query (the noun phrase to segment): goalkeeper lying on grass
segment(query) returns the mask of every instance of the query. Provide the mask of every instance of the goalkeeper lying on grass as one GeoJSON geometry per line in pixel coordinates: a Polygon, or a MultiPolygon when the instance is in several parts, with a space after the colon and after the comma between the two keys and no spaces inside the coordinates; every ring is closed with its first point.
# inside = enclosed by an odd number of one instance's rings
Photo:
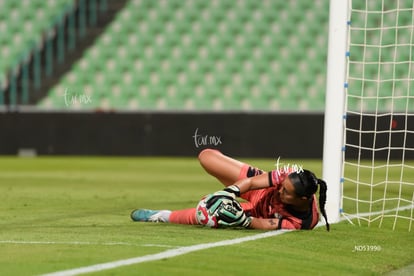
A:
{"type": "Polygon", "coordinates": [[[203,168],[226,186],[224,190],[208,195],[201,200],[197,208],[173,211],[165,210],[156,211],[144,209],[134,210],[131,214],[132,221],[167,222],[181,224],[203,224],[212,227],[241,227],[266,230],[285,229],[313,229],[318,222],[319,216],[315,194],[319,185],[319,208],[326,221],[326,227],[329,232],[329,226],[326,215],[325,207],[327,185],[323,180],[319,179],[311,172],[296,165],[277,168],[270,172],[266,172],[224,155],[217,150],[205,149],[199,155],[199,160],[203,168]],[[247,201],[240,203],[235,200],[237,196],[247,201]]]}

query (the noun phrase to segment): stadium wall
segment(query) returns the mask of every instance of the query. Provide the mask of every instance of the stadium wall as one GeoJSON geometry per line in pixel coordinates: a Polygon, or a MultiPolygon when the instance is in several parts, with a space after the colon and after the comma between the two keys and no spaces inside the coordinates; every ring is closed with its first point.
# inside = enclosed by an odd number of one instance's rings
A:
{"type": "Polygon", "coordinates": [[[148,112],[136,113],[43,113],[11,112],[0,114],[0,126],[2,130],[0,146],[0,154],[7,155],[14,155],[26,150],[42,155],[93,155],[150,156],[195,156],[204,148],[216,148],[234,156],[258,157],[311,158],[321,158],[322,154],[323,134],[323,114],[303,114],[298,113],[286,114],[252,113],[152,113],[148,112]]]}
{"type": "MultiPolygon", "coordinates": [[[[169,112],[155,113],[151,112],[131,113],[77,113],[69,112],[51,113],[7,112],[0,115],[0,155],[15,155],[21,152],[34,152],[40,155],[78,155],[141,156],[196,156],[203,148],[215,148],[233,156],[281,158],[322,158],[323,146],[323,113],[205,113],[169,112]]],[[[403,130],[407,125],[408,129],[414,129],[414,118],[402,116],[383,116],[377,120],[371,117],[348,116],[347,127],[358,129],[362,127],[362,134],[349,132],[347,139],[351,144],[358,144],[361,140],[361,148],[347,148],[346,153],[351,158],[371,159],[375,153],[375,158],[387,158],[389,149],[396,145],[405,144],[412,148],[414,141],[413,137],[406,137],[403,130]],[[374,132],[380,132],[391,127],[393,131],[373,139],[374,132]]],[[[414,152],[402,151],[399,147],[391,150],[390,158],[401,159],[403,152],[406,158],[414,158],[414,152]]]]}

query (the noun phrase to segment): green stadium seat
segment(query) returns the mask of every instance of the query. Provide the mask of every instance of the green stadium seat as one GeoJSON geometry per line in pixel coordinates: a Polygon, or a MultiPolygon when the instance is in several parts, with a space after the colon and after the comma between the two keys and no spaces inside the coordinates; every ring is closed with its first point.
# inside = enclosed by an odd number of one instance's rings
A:
{"type": "MultiPolygon", "coordinates": [[[[0,42],[2,46],[1,53],[2,56],[0,64],[0,75],[6,76],[10,72],[14,70],[37,48],[45,33],[58,22],[62,20],[65,13],[74,6],[75,0],[50,1],[33,0],[31,1],[3,1],[0,10],[0,29],[1,35],[0,42]]],[[[53,101],[48,102],[53,104],[53,101]]]]}
{"type": "MultiPolygon", "coordinates": [[[[324,104],[327,45],[326,31],[329,13],[320,7],[327,7],[329,3],[325,0],[315,3],[311,1],[183,1],[179,0],[159,1],[130,0],[114,21],[70,73],[63,78],[62,83],[74,84],[78,81],[82,84],[87,84],[105,100],[104,105],[119,109],[188,110],[276,110],[289,111],[301,109],[305,111],[323,111],[324,104]],[[114,96],[111,89],[115,84],[124,96],[114,96]],[[102,76],[98,82],[96,71],[102,76]]],[[[362,60],[362,47],[352,45],[350,60],[362,60]]],[[[374,78],[378,72],[377,68],[366,67],[366,78],[374,78]]],[[[355,33],[352,40],[355,44],[364,43],[364,36],[355,33]]],[[[385,95],[390,88],[386,84],[380,88],[380,95],[385,95]]],[[[380,76],[387,77],[393,72],[383,69],[380,76]]],[[[403,65],[397,69],[398,74],[403,74],[406,70],[403,65]]],[[[350,105],[359,105],[359,100],[349,100],[350,105]]],[[[366,58],[379,54],[369,50],[366,58]]],[[[393,36],[390,31],[383,40],[390,40],[393,36]]],[[[384,48],[383,52],[387,57],[392,49],[384,48]]],[[[397,60],[407,60],[408,51],[397,60]]],[[[358,66],[351,64],[349,69],[360,70],[358,66]]],[[[350,84],[356,87],[360,84],[356,79],[350,84]]],[[[359,18],[352,25],[364,24],[359,18]]],[[[368,108],[372,108],[372,104],[363,103],[368,108]]],[[[373,91],[375,87],[371,86],[366,90],[373,91]]],[[[12,5],[20,9],[19,3],[12,5]]],[[[372,17],[369,24],[377,20],[372,17]]],[[[410,16],[403,16],[405,21],[410,16]]]]}
{"type": "Polygon", "coordinates": [[[120,86],[115,85],[113,86],[112,87],[112,93],[107,96],[108,101],[109,100],[111,109],[112,108],[121,109],[125,107],[129,102],[129,98],[124,94],[123,94],[121,89],[120,86]]]}
{"type": "Polygon", "coordinates": [[[280,110],[285,111],[299,110],[299,104],[297,100],[292,98],[286,98],[282,99],[278,99],[278,100],[280,104],[280,110]]]}
{"type": "Polygon", "coordinates": [[[241,102],[238,100],[234,98],[228,97],[224,97],[222,98],[217,98],[213,100],[213,106],[215,110],[224,110],[229,111],[240,110],[241,108],[241,102]]]}

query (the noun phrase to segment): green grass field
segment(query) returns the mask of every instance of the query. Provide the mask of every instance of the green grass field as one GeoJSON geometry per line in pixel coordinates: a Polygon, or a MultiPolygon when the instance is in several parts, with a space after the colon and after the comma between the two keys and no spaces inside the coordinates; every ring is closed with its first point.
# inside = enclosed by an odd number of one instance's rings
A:
{"type": "MultiPolygon", "coordinates": [[[[255,230],[211,229],[195,226],[131,222],[129,217],[130,211],[141,207],[155,209],[176,209],[194,207],[201,196],[222,188],[221,184],[203,171],[195,158],[48,158],[25,159],[10,157],[0,157],[0,275],[36,275],[154,254],[177,248],[257,235],[264,232],[255,230]]],[[[414,263],[414,235],[408,231],[405,224],[393,231],[385,224],[383,228],[351,225],[347,221],[333,225],[330,233],[321,227],[311,231],[297,231],[227,246],[205,249],[174,257],[125,266],[93,273],[91,275],[277,275],[351,275],[377,275],[414,263]]],[[[274,160],[243,159],[268,171],[273,168],[274,160]]],[[[321,161],[304,160],[301,164],[321,175],[321,161]]],[[[296,160],[284,160],[291,163],[296,160]]]]}

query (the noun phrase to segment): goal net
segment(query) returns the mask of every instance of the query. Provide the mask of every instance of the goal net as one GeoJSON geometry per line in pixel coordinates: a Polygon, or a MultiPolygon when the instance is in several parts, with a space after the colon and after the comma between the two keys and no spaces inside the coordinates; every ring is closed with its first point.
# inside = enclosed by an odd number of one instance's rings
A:
{"type": "Polygon", "coordinates": [[[376,225],[380,227],[399,228],[411,230],[414,218],[413,214],[414,200],[414,0],[363,0],[353,1],[349,0],[347,42],[345,65],[344,99],[342,165],[340,213],[342,217],[358,224],[376,225]]]}

